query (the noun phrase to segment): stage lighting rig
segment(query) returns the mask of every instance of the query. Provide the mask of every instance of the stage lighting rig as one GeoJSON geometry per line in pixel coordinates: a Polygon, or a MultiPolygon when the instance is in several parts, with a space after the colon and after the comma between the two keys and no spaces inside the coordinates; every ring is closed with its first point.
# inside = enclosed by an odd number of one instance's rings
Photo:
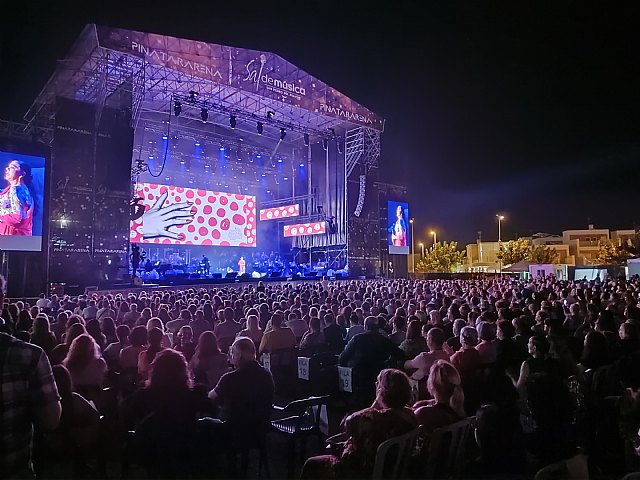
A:
{"type": "Polygon", "coordinates": [[[229,122],[231,128],[234,129],[236,128],[237,121],[235,115],[230,115],[229,122]]]}
{"type": "Polygon", "coordinates": [[[273,121],[273,117],[275,114],[275,112],[271,111],[267,111],[266,115],[267,121],[271,122],[273,121]]]}
{"type": "Polygon", "coordinates": [[[285,128],[281,128],[280,131],[280,140],[283,141],[285,139],[286,135],[286,130],[285,128]]]}
{"type": "Polygon", "coordinates": [[[305,147],[309,147],[310,143],[309,133],[304,133],[303,137],[304,141],[304,145],[305,147]]]}
{"type": "Polygon", "coordinates": [[[202,108],[201,109],[200,116],[203,123],[206,123],[208,119],[209,114],[208,113],[208,109],[204,107],[202,108]]]}
{"type": "Polygon", "coordinates": [[[197,101],[198,93],[192,90],[189,92],[189,96],[188,100],[192,103],[194,103],[197,101]]]}
{"type": "Polygon", "coordinates": [[[182,109],[182,106],[181,102],[176,100],[174,103],[174,113],[177,118],[181,113],[182,109]]]}
{"type": "Polygon", "coordinates": [[[259,135],[262,135],[263,131],[263,123],[261,122],[257,122],[256,128],[259,135]]]}
{"type": "Polygon", "coordinates": [[[328,150],[328,140],[327,138],[323,138],[322,143],[322,147],[324,151],[328,150]]]}

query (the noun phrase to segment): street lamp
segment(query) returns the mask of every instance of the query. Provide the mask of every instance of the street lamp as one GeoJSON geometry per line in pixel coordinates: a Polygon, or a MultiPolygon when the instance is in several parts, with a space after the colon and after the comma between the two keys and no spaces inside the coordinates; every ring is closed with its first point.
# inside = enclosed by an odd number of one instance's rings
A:
{"type": "Polygon", "coordinates": [[[415,273],[415,258],[414,253],[415,255],[414,248],[414,219],[412,218],[410,219],[411,233],[411,251],[412,263],[411,261],[412,267],[412,273],[415,273]]]}
{"type": "Polygon", "coordinates": [[[500,258],[499,259],[499,273],[501,277],[502,275],[502,259],[500,255],[501,235],[501,223],[503,219],[504,221],[504,215],[496,214],[496,216],[498,220],[498,253],[500,258]]]}
{"type": "Polygon", "coordinates": [[[419,245],[421,248],[421,258],[424,259],[424,243],[422,242],[420,242],[419,245]]]}
{"type": "Polygon", "coordinates": [[[435,246],[436,242],[436,233],[435,231],[431,231],[430,233],[433,237],[433,243],[435,246]]]}

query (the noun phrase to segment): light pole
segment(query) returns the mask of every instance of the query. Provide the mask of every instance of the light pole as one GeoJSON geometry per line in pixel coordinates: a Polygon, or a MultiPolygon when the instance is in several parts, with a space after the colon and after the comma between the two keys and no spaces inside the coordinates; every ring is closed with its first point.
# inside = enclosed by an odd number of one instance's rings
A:
{"type": "Polygon", "coordinates": [[[412,218],[410,219],[411,233],[411,253],[412,263],[411,261],[412,269],[412,273],[415,273],[415,258],[414,253],[415,255],[414,248],[414,219],[412,218]]]}
{"type": "Polygon", "coordinates": [[[502,259],[500,255],[501,235],[501,221],[505,219],[504,215],[496,214],[496,216],[498,220],[498,244],[499,266],[499,273],[501,277],[502,275],[502,259]]]}
{"type": "Polygon", "coordinates": [[[437,242],[436,241],[436,233],[435,231],[431,231],[430,233],[433,237],[433,244],[434,246],[437,242]]]}
{"type": "Polygon", "coordinates": [[[420,242],[419,245],[421,248],[421,258],[424,259],[424,247],[425,247],[423,242],[420,242]]]}

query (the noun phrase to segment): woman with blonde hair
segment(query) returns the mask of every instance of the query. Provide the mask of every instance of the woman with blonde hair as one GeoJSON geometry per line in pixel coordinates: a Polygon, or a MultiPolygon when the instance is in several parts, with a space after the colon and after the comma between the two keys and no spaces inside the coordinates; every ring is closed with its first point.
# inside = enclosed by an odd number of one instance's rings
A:
{"type": "Polygon", "coordinates": [[[100,350],[95,340],[91,335],[84,333],[75,338],[71,344],[68,353],[62,364],[69,370],[74,388],[82,394],[88,389],[96,389],[102,387],[107,369],[106,363],[101,356],[100,350]]]}
{"type": "Polygon", "coordinates": [[[246,328],[240,331],[237,335],[237,337],[247,337],[251,339],[258,349],[263,336],[263,330],[260,328],[258,316],[250,313],[247,317],[246,328]]]}
{"type": "Polygon", "coordinates": [[[434,430],[454,423],[466,417],[464,409],[464,393],[462,388],[460,375],[457,369],[450,363],[444,360],[437,360],[431,367],[427,383],[427,389],[433,400],[417,402],[414,406],[414,412],[426,436],[430,435],[434,430]]]}

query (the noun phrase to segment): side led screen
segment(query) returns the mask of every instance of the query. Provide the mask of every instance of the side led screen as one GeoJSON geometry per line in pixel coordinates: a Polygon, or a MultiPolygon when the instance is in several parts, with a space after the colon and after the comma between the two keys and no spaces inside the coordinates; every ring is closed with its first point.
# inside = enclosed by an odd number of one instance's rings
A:
{"type": "Polygon", "coordinates": [[[299,207],[299,203],[294,205],[289,205],[280,207],[261,209],[260,212],[260,220],[262,221],[294,217],[299,216],[300,212],[299,207]]]}

